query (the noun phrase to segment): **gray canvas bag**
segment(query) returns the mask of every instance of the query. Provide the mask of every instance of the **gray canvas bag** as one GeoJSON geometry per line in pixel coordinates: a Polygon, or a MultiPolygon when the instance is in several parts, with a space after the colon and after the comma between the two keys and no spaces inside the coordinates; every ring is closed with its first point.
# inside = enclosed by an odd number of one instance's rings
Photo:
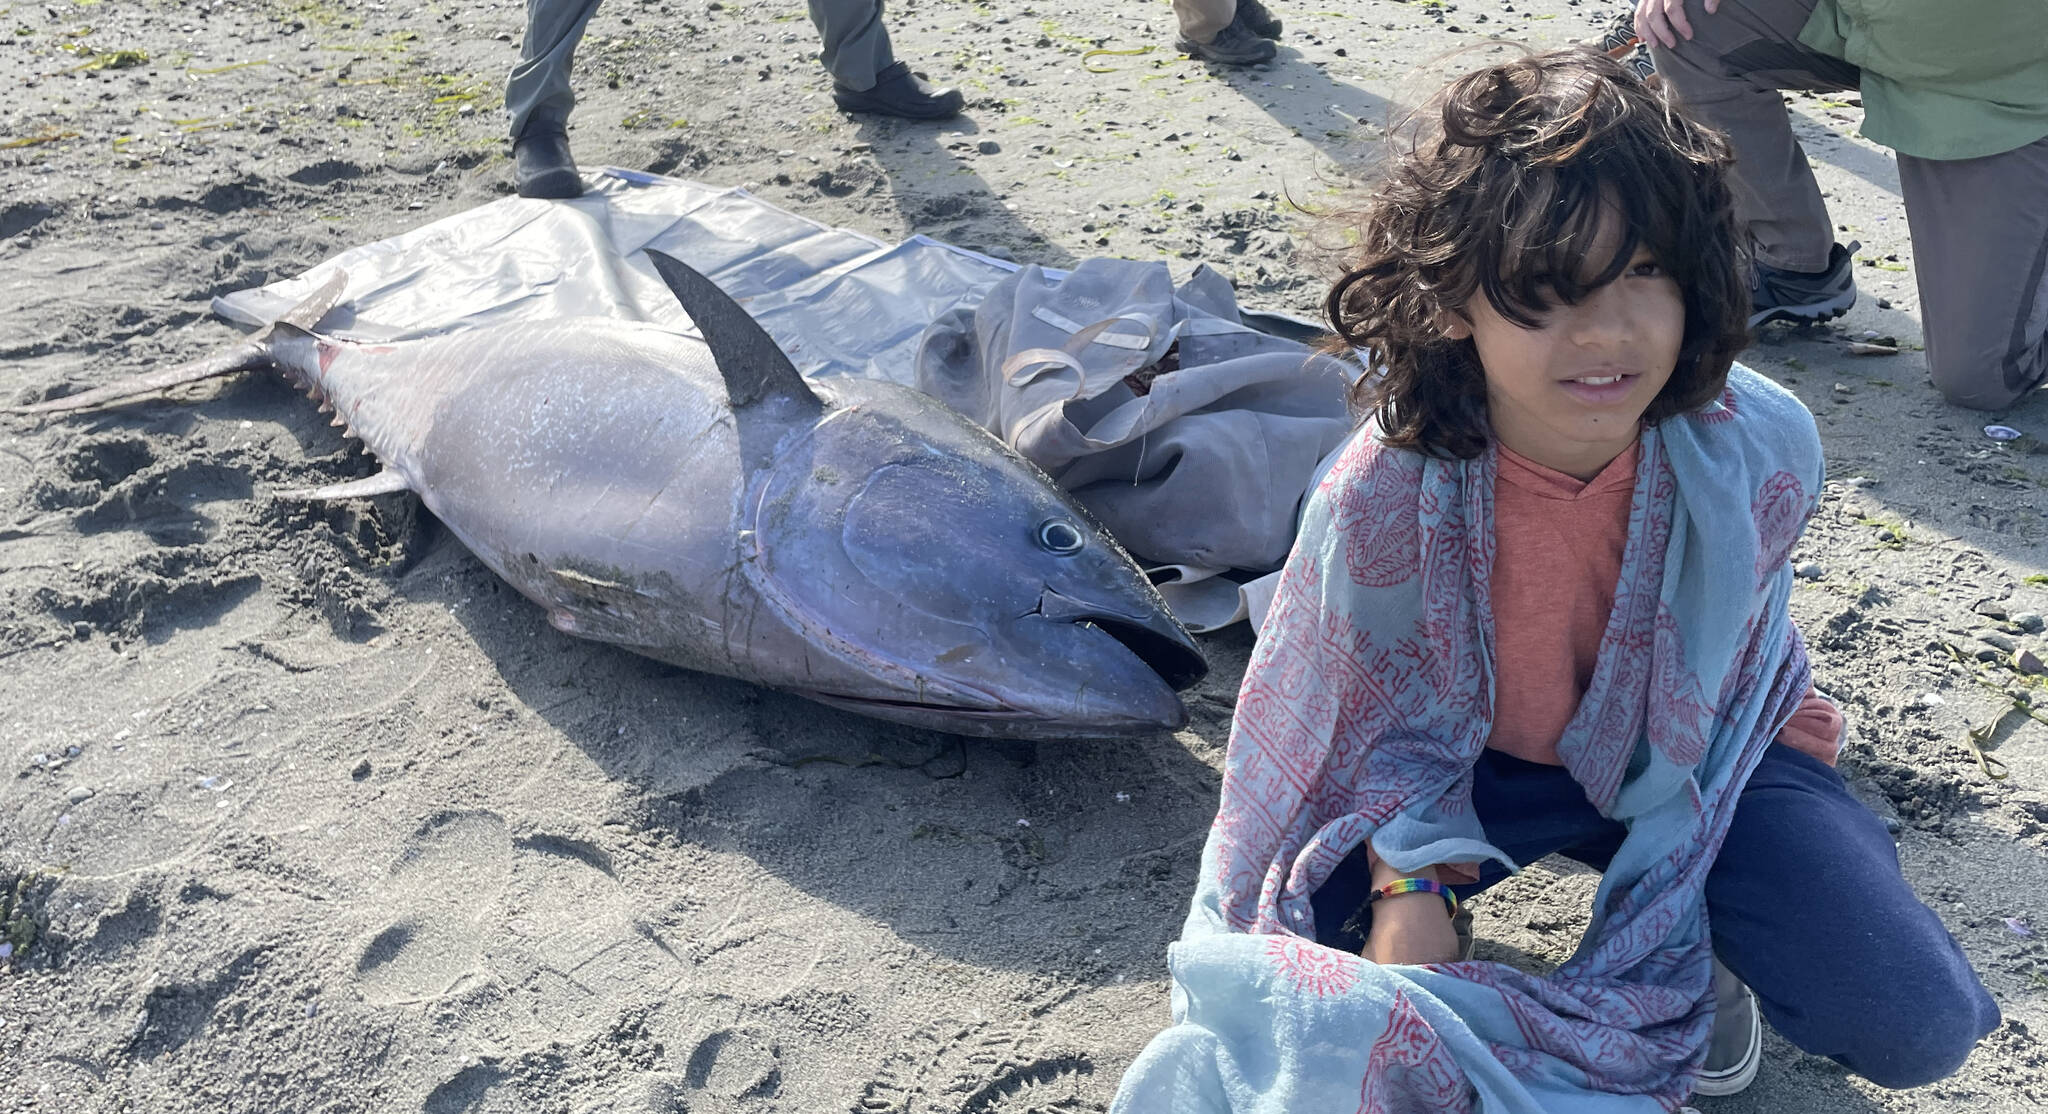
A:
{"type": "MultiPolygon", "coordinates": [[[[977,303],[946,311],[926,329],[916,350],[916,385],[992,430],[1076,496],[1139,559],[1168,583],[1192,584],[1228,570],[1263,572],[1280,567],[1292,543],[1298,510],[1322,459],[1345,440],[1353,426],[1345,397],[1355,366],[1245,324],[1227,279],[1204,265],[1176,288],[1164,263],[1092,258],[1061,278],[1028,265],[989,289],[977,303]]],[[[1216,584],[1236,611],[1237,577],[1216,584]]],[[[1183,615],[1199,627],[1212,625],[1199,616],[1183,615]]]]}

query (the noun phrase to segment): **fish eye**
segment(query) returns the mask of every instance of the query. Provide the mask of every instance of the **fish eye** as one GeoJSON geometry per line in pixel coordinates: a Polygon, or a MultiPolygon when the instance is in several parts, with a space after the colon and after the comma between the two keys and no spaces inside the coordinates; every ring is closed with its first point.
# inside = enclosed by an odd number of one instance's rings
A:
{"type": "Polygon", "coordinates": [[[1036,538],[1039,545],[1046,550],[1057,555],[1070,555],[1078,552],[1085,546],[1085,538],[1080,529],[1065,519],[1055,518],[1047,520],[1039,525],[1036,532],[1036,538]]]}

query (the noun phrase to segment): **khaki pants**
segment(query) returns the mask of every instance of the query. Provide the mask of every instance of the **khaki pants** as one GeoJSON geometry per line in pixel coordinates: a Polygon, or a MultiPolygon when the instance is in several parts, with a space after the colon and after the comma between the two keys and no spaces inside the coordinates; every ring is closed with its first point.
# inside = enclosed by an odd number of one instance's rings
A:
{"type": "MultiPolygon", "coordinates": [[[[1977,159],[1935,160],[1901,154],[1897,157],[1914,258],[1930,378],[1953,403],[1981,409],[2002,409],[2048,378],[2048,204],[2048,138],[2009,152],[1977,159]]],[[[1854,65],[1808,49],[1796,39],[1813,9],[1813,0],[1723,0],[1715,14],[1688,8],[1695,35],[1674,49],[1651,47],[1660,75],[1697,116],[1728,135],[1736,155],[1733,182],[1737,217],[1749,231],[1758,261],[1782,269],[1814,273],[1827,267],[1834,226],[1783,103],[1780,89],[1827,91],[1857,88],[1861,75],[1854,65]]]]}
{"type": "Polygon", "coordinates": [[[1172,7],[1177,19],[1181,37],[1200,44],[1208,44],[1235,17],[1237,0],[1172,0],[1172,7]]]}

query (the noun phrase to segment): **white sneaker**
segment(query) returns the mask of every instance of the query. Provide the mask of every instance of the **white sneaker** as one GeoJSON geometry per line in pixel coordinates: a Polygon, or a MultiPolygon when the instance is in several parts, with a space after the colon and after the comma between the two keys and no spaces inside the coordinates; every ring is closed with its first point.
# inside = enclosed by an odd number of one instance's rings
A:
{"type": "Polygon", "coordinates": [[[1713,1029],[1705,1062],[1695,1086],[1695,1094],[1704,1097],[1722,1097],[1736,1094],[1747,1088],[1755,1079],[1761,1060],[1762,1028],[1759,1005],[1755,994],[1716,958],[1713,963],[1717,1005],[1713,1029]]]}

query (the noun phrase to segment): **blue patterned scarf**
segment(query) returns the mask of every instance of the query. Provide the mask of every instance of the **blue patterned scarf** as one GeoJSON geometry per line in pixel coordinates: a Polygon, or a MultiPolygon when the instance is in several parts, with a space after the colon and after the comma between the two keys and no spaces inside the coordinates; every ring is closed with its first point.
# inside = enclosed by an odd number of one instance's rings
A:
{"type": "Polygon", "coordinates": [[[1710,1035],[1713,1000],[1703,885],[1750,771],[1811,684],[1805,653],[1787,614],[1790,551],[1821,490],[1821,451],[1811,415],[1784,389],[1737,365],[1718,403],[1643,431],[1623,565],[1590,687],[1558,743],[1558,755],[1596,807],[1629,829],[1596,894],[1591,925],[1572,958],[1546,977],[1487,962],[1385,967],[1315,943],[1311,896],[1362,840],[1398,869],[1507,858],[1488,843],[1471,806],[1472,772],[1493,724],[1492,606],[1494,453],[1466,461],[1429,459],[1358,434],[1313,498],[1240,692],[1218,814],[1206,844],[1193,908],[1169,959],[1175,1024],[1146,1048],[1123,1079],[1112,1111],[1587,1112],[1673,1110],[1687,1097],[1710,1035]]]}

